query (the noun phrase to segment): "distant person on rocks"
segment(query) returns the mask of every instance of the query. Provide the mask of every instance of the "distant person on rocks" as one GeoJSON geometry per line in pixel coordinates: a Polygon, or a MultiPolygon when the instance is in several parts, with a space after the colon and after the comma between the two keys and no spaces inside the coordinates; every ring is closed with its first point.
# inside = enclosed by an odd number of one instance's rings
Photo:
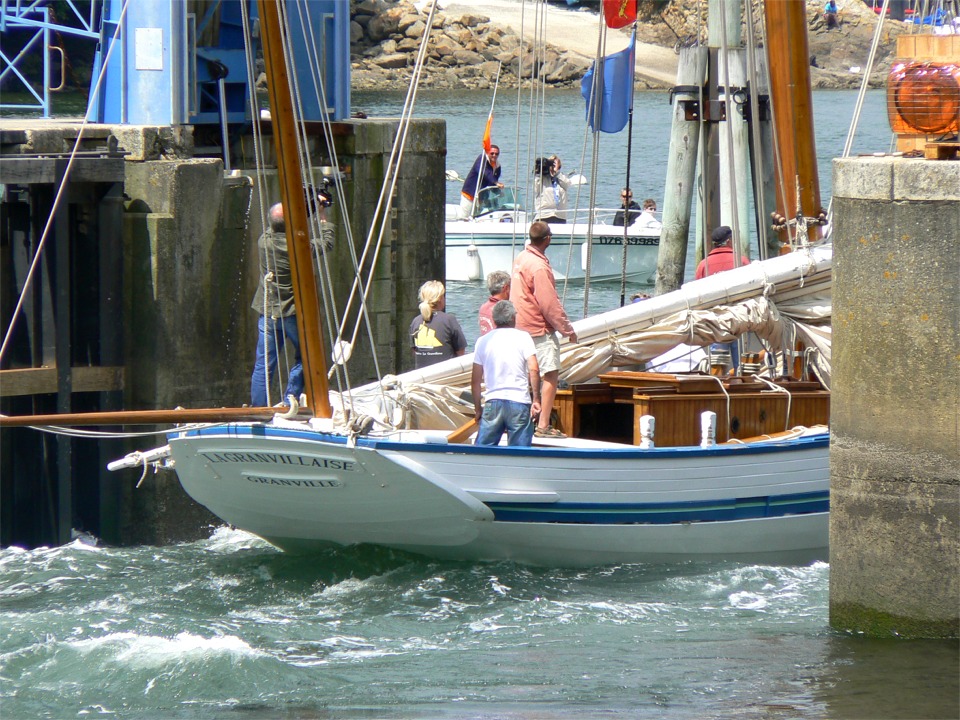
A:
{"type": "Polygon", "coordinates": [[[493,271],[486,278],[489,295],[488,299],[482,304],[479,310],[479,327],[481,336],[494,329],[495,325],[492,316],[492,309],[498,302],[509,299],[510,285],[510,274],[504,271],[493,271]]]}
{"type": "Polygon", "coordinates": [[[474,399],[475,417],[480,423],[475,445],[498,445],[505,431],[510,446],[530,446],[534,432],[533,418],[541,412],[540,399],[540,374],[534,342],[529,333],[515,328],[517,312],[512,302],[504,300],[496,303],[492,311],[495,329],[479,338],[475,349],[471,380],[471,388],[474,399]],[[486,402],[481,406],[481,382],[486,384],[486,402]]]}
{"type": "Polygon", "coordinates": [[[537,158],[534,165],[534,216],[536,220],[552,224],[566,224],[567,192],[572,183],[566,175],[561,172],[562,162],[560,158],[554,155],[547,158],[537,158]]]}
{"type": "Polygon", "coordinates": [[[623,227],[626,219],[626,225],[632,225],[641,215],[641,209],[639,204],[633,200],[633,194],[631,188],[625,188],[620,192],[621,208],[617,212],[614,218],[613,225],[623,227]]]}
{"type": "Polygon", "coordinates": [[[464,354],[467,345],[464,333],[456,317],[445,312],[445,289],[443,283],[432,280],[424,283],[419,290],[420,312],[412,321],[409,330],[417,369],[464,354]]]}
{"type": "MultiPolygon", "coordinates": [[[[299,400],[304,386],[300,346],[291,278],[283,208],[278,202],[268,209],[268,228],[257,241],[261,279],[251,306],[261,315],[258,321],[259,334],[254,367],[251,379],[251,402],[254,407],[265,407],[271,404],[268,389],[278,369],[280,355],[284,353],[285,344],[289,343],[294,352],[294,362],[289,371],[283,398],[292,395],[299,400]]],[[[333,247],[334,226],[326,220],[325,206],[320,205],[318,210],[321,232],[320,238],[310,239],[314,246],[322,251],[333,247]]]]}
{"type": "Polygon", "coordinates": [[[838,9],[835,0],[827,0],[826,5],[825,3],[823,16],[827,29],[835,28],[839,26],[838,15],[838,9]]]}
{"type": "Polygon", "coordinates": [[[510,300],[516,306],[518,328],[527,332],[532,336],[536,348],[541,381],[542,401],[535,436],[546,438],[563,438],[567,436],[551,425],[551,416],[559,382],[560,356],[558,332],[567,337],[572,343],[577,343],[577,336],[557,294],[554,275],[550,263],[545,254],[552,238],[550,226],[544,222],[538,221],[532,224],[529,231],[530,243],[517,257],[514,263],[510,289],[510,300]]]}
{"type": "Polygon", "coordinates": [[[462,218],[470,217],[473,211],[477,194],[481,189],[494,186],[498,188],[503,188],[504,184],[499,181],[502,169],[499,160],[500,150],[497,145],[491,145],[490,153],[482,153],[477,157],[466,178],[461,193],[460,209],[462,218]]]}

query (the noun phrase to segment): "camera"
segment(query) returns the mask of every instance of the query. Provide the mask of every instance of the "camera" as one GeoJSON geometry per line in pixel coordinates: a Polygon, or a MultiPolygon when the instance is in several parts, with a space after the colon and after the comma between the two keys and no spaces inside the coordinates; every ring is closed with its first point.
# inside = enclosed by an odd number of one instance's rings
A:
{"type": "Polygon", "coordinates": [[[536,158],[534,165],[534,173],[543,176],[550,176],[553,168],[554,162],[552,159],[546,157],[536,158]]]}
{"type": "Polygon", "coordinates": [[[319,186],[306,186],[304,189],[308,208],[308,212],[313,213],[322,208],[328,208],[332,206],[334,197],[332,184],[329,178],[323,178],[319,186]]]}

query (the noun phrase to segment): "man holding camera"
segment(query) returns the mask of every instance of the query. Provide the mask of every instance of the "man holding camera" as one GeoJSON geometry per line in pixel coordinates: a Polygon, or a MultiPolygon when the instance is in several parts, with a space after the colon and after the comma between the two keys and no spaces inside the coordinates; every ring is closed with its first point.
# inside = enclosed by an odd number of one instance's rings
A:
{"type": "MultiPolygon", "coordinates": [[[[259,335],[251,381],[251,402],[254,407],[266,407],[270,405],[271,378],[277,373],[279,358],[288,342],[293,351],[294,361],[290,367],[283,398],[292,395],[299,400],[304,387],[300,347],[291,277],[283,207],[278,203],[270,207],[267,218],[269,227],[258,239],[258,249],[261,279],[251,306],[261,315],[258,322],[259,335]]],[[[308,197],[308,207],[314,211],[320,223],[320,236],[311,238],[311,242],[318,253],[322,254],[333,247],[334,226],[326,220],[326,208],[332,204],[332,197],[326,186],[314,197],[308,197]]]]}
{"type": "Polygon", "coordinates": [[[567,192],[572,183],[567,176],[561,172],[562,162],[558,156],[554,155],[546,158],[539,158],[535,161],[534,170],[534,191],[535,197],[534,208],[535,220],[553,224],[562,224],[566,223],[567,192]]]}

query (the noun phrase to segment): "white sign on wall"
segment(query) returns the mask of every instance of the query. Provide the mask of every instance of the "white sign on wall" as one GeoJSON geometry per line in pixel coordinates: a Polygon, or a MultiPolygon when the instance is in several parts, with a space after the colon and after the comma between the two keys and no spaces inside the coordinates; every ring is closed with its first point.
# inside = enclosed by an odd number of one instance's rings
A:
{"type": "Polygon", "coordinates": [[[163,28],[136,28],[134,41],[135,59],[136,70],[163,70],[163,28]]]}

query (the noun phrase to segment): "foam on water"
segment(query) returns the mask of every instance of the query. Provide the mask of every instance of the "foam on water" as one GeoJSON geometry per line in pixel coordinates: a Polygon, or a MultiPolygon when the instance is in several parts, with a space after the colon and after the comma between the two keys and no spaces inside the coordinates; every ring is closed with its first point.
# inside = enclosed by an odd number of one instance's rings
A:
{"type": "MultiPolygon", "coordinates": [[[[304,559],[285,555],[245,534],[221,530],[209,541],[158,548],[64,548],[57,554],[11,550],[0,553],[0,587],[21,589],[4,595],[0,671],[4,718],[114,713],[141,718],[216,717],[248,707],[255,717],[300,716],[325,712],[344,717],[576,717],[671,717],[822,718],[846,709],[836,689],[864,666],[856,643],[828,629],[826,599],[829,569],[825,563],[801,568],[732,565],[622,566],[572,570],[533,568],[506,563],[441,563],[373,549],[353,548],[304,559]]],[[[899,655],[898,675],[924,680],[927,698],[912,708],[943,709],[956,688],[956,661],[943,644],[897,645],[868,656],[865,687],[878,694],[891,682],[882,671],[892,651],[899,655]]]]}
{"type": "Polygon", "coordinates": [[[242,657],[256,657],[262,654],[238,637],[230,636],[204,637],[187,632],[181,632],[171,638],[125,632],[108,634],[100,637],[65,642],[65,647],[76,651],[83,655],[98,655],[108,657],[111,661],[128,665],[134,668],[143,667],[156,667],[171,663],[202,661],[218,656],[234,659],[242,657]]]}

